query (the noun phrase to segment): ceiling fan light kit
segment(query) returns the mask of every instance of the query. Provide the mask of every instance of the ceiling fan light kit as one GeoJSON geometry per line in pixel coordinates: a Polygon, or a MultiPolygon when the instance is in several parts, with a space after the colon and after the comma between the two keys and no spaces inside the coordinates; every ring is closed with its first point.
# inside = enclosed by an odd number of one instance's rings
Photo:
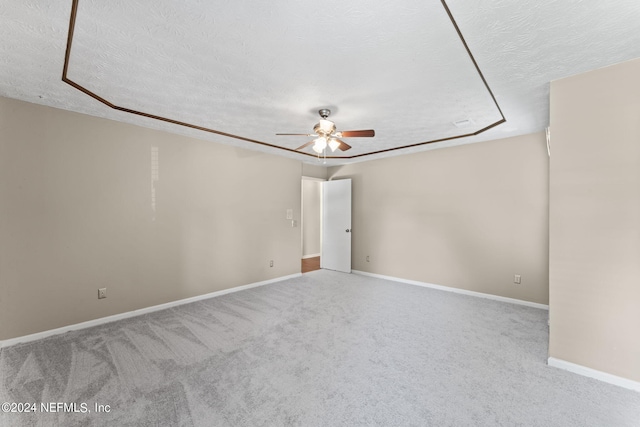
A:
{"type": "Polygon", "coordinates": [[[319,154],[323,152],[326,148],[327,146],[327,142],[325,137],[319,137],[314,140],[313,150],[317,153],[319,154]]]}
{"type": "Polygon", "coordinates": [[[328,109],[320,109],[318,112],[321,118],[317,124],[313,128],[314,134],[299,134],[279,133],[275,135],[284,136],[315,136],[315,139],[295,149],[296,151],[301,150],[313,144],[312,148],[319,156],[323,153],[326,157],[326,148],[329,147],[333,153],[337,149],[344,151],[348,150],[352,147],[338,138],[359,137],[371,137],[375,136],[375,131],[371,129],[367,130],[341,131],[336,131],[335,123],[327,119],[332,112],[328,109]]]}

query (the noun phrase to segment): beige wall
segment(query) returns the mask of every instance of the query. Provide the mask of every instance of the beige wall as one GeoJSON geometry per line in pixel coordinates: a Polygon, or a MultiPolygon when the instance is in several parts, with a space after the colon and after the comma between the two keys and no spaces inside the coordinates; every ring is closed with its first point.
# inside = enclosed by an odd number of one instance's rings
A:
{"type": "Polygon", "coordinates": [[[307,256],[320,254],[321,246],[321,191],[321,181],[302,179],[302,187],[303,209],[302,207],[303,218],[302,223],[303,227],[302,232],[303,246],[302,253],[303,257],[307,256]]]}
{"type": "Polygon", "coordinates": [[[546,304],[548,300],[548,159],[544,134],[538,134],[442,149],[362,163],[330,168],[329,176],[333,178],[353,178],[353,225],[352,269],[546,304]],[[522,285],[513,284],[514,273],[522,276],[522,285]]]}
{"type": "Polygon", "coordinates": [[[553,82],[551,89],[550,275],[550,356],[640,382],[640,60],[633,61],[553,82]]]}
{"type": "Polygon", "coordinates": [[[325,180],[327,179],[327,174],[328,170],[327,167],[320,165],[306,163],[302,163],[302,175],[305,177],[315,178],[325,180]]]}
{"type": "Polygon", "coordinates": [[[300,272],[300,227],[292,228],[285,209],[294,209],[294,219],[300,221],[301,193],[301,162],[8,99],[0,98],[0,340],[24,335],[245,284],[300,272]],[[156,210],[152,210],[151,147],[159,147],[159,179],[155,184],[156,210]],[[108,299],[97,300],[97,288],[107,287],[108,299]]]}

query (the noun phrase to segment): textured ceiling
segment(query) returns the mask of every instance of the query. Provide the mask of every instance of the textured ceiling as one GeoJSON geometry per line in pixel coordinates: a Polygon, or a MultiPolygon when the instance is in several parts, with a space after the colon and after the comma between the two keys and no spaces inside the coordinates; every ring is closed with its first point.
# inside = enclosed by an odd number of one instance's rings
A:
{"type": "Polygon", "coordinates": [[[290,151],[310,139],[274,135],[278,133],[310,133],[318,118],[317,109],[330,108],[338,130],[375,129],[375,138],[347,138],[352,150],[332,154],[351,158],[327,159],[327,164],[338,164],[540,131],[548,125],[549,81],[640,56],[640,1],[634,0],[607,2],[596,0],[545,0],[525,3],[512,0],[435,0],[323,2],[297,1],[270,2],[138,0],[134,2],[79,0],[74,15],[71,0],[0,0],[0,95],[312,162],[317,159],[290,151]],[[66,76],[70,85],[62,80],[71,16],[76,17],[66,76]],[[471,120],[466,127],[455,127],[453,121],[471,120]],[[457,138],[489,128],[477,135],[457,138]]]}

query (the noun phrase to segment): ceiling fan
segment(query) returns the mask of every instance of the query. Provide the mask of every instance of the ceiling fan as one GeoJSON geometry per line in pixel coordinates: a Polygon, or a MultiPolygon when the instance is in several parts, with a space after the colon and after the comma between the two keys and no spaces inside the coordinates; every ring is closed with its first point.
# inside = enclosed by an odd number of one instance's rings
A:
{"type": "Polygon", "coordinates": [[[337,131],[334,122],[327,119],[332,112],[328,109],[320,109],[318,112],[321,119],[313,128],[314,134],[301,134],[281,133],[275,134],[281,136],[307,136],[316,138],[295,149],[296,151],[301,150],[312,144],[313,144],[313,149],[316,153],[320,154],[324,152],[328,146],[332,152],[338,149],[345,151],[352,147],[339,138],[362,137],[371,137],[375,136],[375,130],[365,130],[337,131]]]}

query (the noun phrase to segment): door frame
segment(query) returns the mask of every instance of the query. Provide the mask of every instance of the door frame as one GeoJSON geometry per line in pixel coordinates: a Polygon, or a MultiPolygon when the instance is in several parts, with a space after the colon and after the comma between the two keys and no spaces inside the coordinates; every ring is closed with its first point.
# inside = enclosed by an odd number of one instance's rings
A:
{"type": "MultiPolygon", "coordinates": [[[[300,221],[301,239],[300,243],[301,255],[301,259],[304,259],[304,200],[304,191],[302,181],[309,180],[307,181],[326,182],[327,179],[320,178],[302,175],[301,180],[301,210],[300,221]]],[[[322,198],[322,189],[320,189],[320,212],[319,216],[320,242],[320,255],[322,252],[322,198]]]]}

